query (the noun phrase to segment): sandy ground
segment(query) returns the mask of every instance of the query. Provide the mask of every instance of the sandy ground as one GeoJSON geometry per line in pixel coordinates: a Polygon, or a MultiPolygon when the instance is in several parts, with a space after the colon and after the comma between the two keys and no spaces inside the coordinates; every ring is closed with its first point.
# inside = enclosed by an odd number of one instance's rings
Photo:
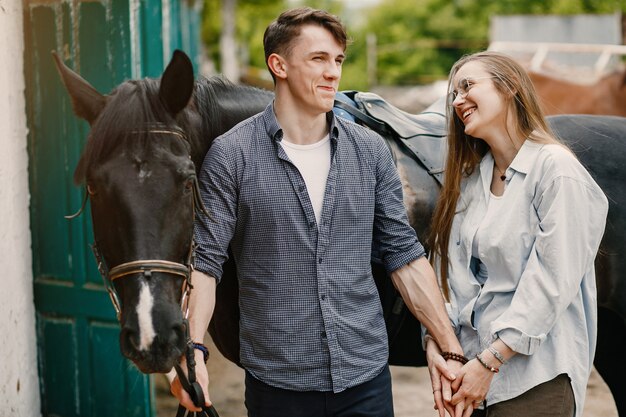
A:
{"type": "MultiPolygon", "coordinates": [[[[243,402],[243,383],[244,371],[223,358],[207,338],[206,342],[211,352],[211,358],[209,362],[209,374],[211,382],[210,391],[211,398],[221,417],[246,417],[246,412],[243,402]]],[[[437,413],[433,409],[433,402],[427,368],[416,368],[392,367],[394,404],[396,417],[436,417],[437,413]]],[[[604,382],[594,370],[592,374],[588,385],[586,402],[583,417],[617,417],[616,407],[612,395],[604,382]]],[[[169,386],[164,376],[156,376],[157,408],[157,417],[172,417],[176,415],[177,403],[169,392],[169,386]]]]}

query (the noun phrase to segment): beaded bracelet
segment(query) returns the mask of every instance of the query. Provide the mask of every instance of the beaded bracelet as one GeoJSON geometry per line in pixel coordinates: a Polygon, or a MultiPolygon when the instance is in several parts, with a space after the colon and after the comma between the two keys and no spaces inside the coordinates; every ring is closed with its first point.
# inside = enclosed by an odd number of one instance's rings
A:
{"type": "Polygon", "coordinates": [[[503,357],[499,351],[494,347],[490,345],[487,349],[488,349],[489,352],[493,354],[494,357],[502,364],[506,363],[503,357]]]}
{"type": "Polygon", "coordinates": [[[193,347],[196,349],[200,350],[203,354],[203,358],[205,363],[207,363],[209,357],[209,353],[208,349],[204,344],[200,343],[193,342],[193,347]]]}
{"type": "Polygon", "coordinates": [[[494,373],[498,373],[499,371],[499,369],[488,365],[481,357],[480,354],[477,354],[476,357],[480,364],[484,366],[485,368],[494,373]]]}
{"type": "Polygon", "coordinates": [[[442,352],[441,355],[445,360],[453,360],[463,363],[461,364],[466,364],[469,360],[464,356],[463,355],[452,352],[442,352]]]}

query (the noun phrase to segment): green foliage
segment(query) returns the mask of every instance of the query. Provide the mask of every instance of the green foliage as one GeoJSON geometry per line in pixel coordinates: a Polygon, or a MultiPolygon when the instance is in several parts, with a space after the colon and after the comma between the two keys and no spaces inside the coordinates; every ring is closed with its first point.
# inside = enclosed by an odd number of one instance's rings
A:
{"type": "Polygon", "coordinates": [[[414,84],[432,81],[445,75],[454,61],[463,54],[486,46],[487,29],[485,25],[475,25],[471,30],[467,30],[466,18],[471,13],[447,0],[396,0],[384,1],[377,7],[369,11],[365,26],[358,30],[359,35],[355,43],[364,39],[367,33],[375,33],[377,40],[377,62],[376,75],[379,83],[391,85],[404,84],[414,84]]]}
{"type": "Polygon", "coordinates": [[[204,0],[203,15],[202,17],[201,38],[206,50],[208,58],[219,64],[219,40],[221,28],[220,10],[221,2],[218,0],[204,0]]]}
{"type": "MultiPolygon", "coordinates": [[[[288,8],[287,2],[283,0],[237,0],[236,19],[236,26],[237,40],[243,51],[242,64],[265,69],[264,55],[262,42],[264,30],[280,13],[288,8]]],[[[202,40],[206,48],[207,54],[215,63],[217,68],[220,69],[220,56],[219,43],[222,26],[221,21],[221,0],[204,0],[202,35],[202,40]]]]}
{"type": "MultiPolygon", "coordinates": [[[[283,11],[290,7],[303,6],[326,9],[348,23],[348,31],[353,43],[349,46],[343,70],[341,89],[367,90],[371,88],[368,79],[368,53],[366,41],[368,33],[377,37],[377,53],[376,76],[378,83],[389,85],[414,85],[445,78],[452,65],[461,55],[487,48],[489,39],[489,17],[496,15],[523,14],[563,14],[598,13],[607,14],[626,9],[626,0],[381,0],[378,5],[369,9],[361,22],[348,14],[342,0],[238,0],[237,11],[237,40],[246,52],[242,58],[243,64],[261,69],[265,68],[262,38],[265,27],[283,11]]],[[[219,36],[221,29],[220,0],[205,0],[202,37],[209,55],[219,68],[219,36]]]]}
{"type": "Polygon", "coordinates": [[[495,15],[522,14],[607,14],[626,9],[626,0],[382,0],[379,5],[369,10],[363,25],[357,28],[349,28],[356,40],[344,71],[344,87],[353,83],[352,74],[364,74],[366,70],[367,52],[365,45],[366,33],[374,33],[377,38],[377,62],[376,75],[379,83],[389,85],[422,83],[445,78],[452,64],[464,54],[487,48],[489,40],[489,17],[495,15]],[[354,70],[351,65],[360,66],[361,71],[354,70]]]}
{"type": "Polygon", "coordinates": [[[266,28],[279,14],[287,8],[285,1],[267,0],[239,0],[237,23],[238,27],[237,31],[240,43],[247,49],[247,61],[243,64],[258,68],[266,68],[265,63],[263,45],[263,35],[266,28]]]}
{"type": "Polygon", "coordinates": [[[343,1],[339,0],[296,0],[291,3],[291,7],[300,7],[307,6],[312,8],[325,10],[337,16],[341,16],[344,9],[343,1]]]}

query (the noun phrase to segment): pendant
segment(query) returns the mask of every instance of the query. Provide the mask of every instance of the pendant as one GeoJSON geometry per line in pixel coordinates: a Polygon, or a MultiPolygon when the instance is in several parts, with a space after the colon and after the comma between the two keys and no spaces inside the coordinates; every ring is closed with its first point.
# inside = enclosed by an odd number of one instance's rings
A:
{"type": "Polygon", "coordinates": [[[506,179],[506,175],[501,175],[500,177],[501,181],[505,181],[506,179]]]}

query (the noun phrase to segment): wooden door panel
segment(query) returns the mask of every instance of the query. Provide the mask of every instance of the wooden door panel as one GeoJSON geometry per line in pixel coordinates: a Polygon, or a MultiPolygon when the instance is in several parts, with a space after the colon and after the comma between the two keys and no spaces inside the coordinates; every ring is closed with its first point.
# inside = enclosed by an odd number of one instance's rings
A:
{"type": "Polygon", "coordinates": [[[37,325],[42,414],[64,417],[85,416],[128,416],[147,417],[153,414],[154,403],[150,377],[142,374],[127,360],[121,356],[119,346],[119,326],[89,248],[93,238],[88,206],[83,215],[73,220],[63,218],[80,207],[84,190],[73,183],[73,174],[87,137],[89,126],[75,117],[69,100],[54,66],[50,51],[54,50],[104,94],[124,80],[132,78],[131,63],[129,1],[121,0],[71,2],[47,0],[43,3],[25,2],[25,66],[29,140],[34,286],[37,325]]]}

